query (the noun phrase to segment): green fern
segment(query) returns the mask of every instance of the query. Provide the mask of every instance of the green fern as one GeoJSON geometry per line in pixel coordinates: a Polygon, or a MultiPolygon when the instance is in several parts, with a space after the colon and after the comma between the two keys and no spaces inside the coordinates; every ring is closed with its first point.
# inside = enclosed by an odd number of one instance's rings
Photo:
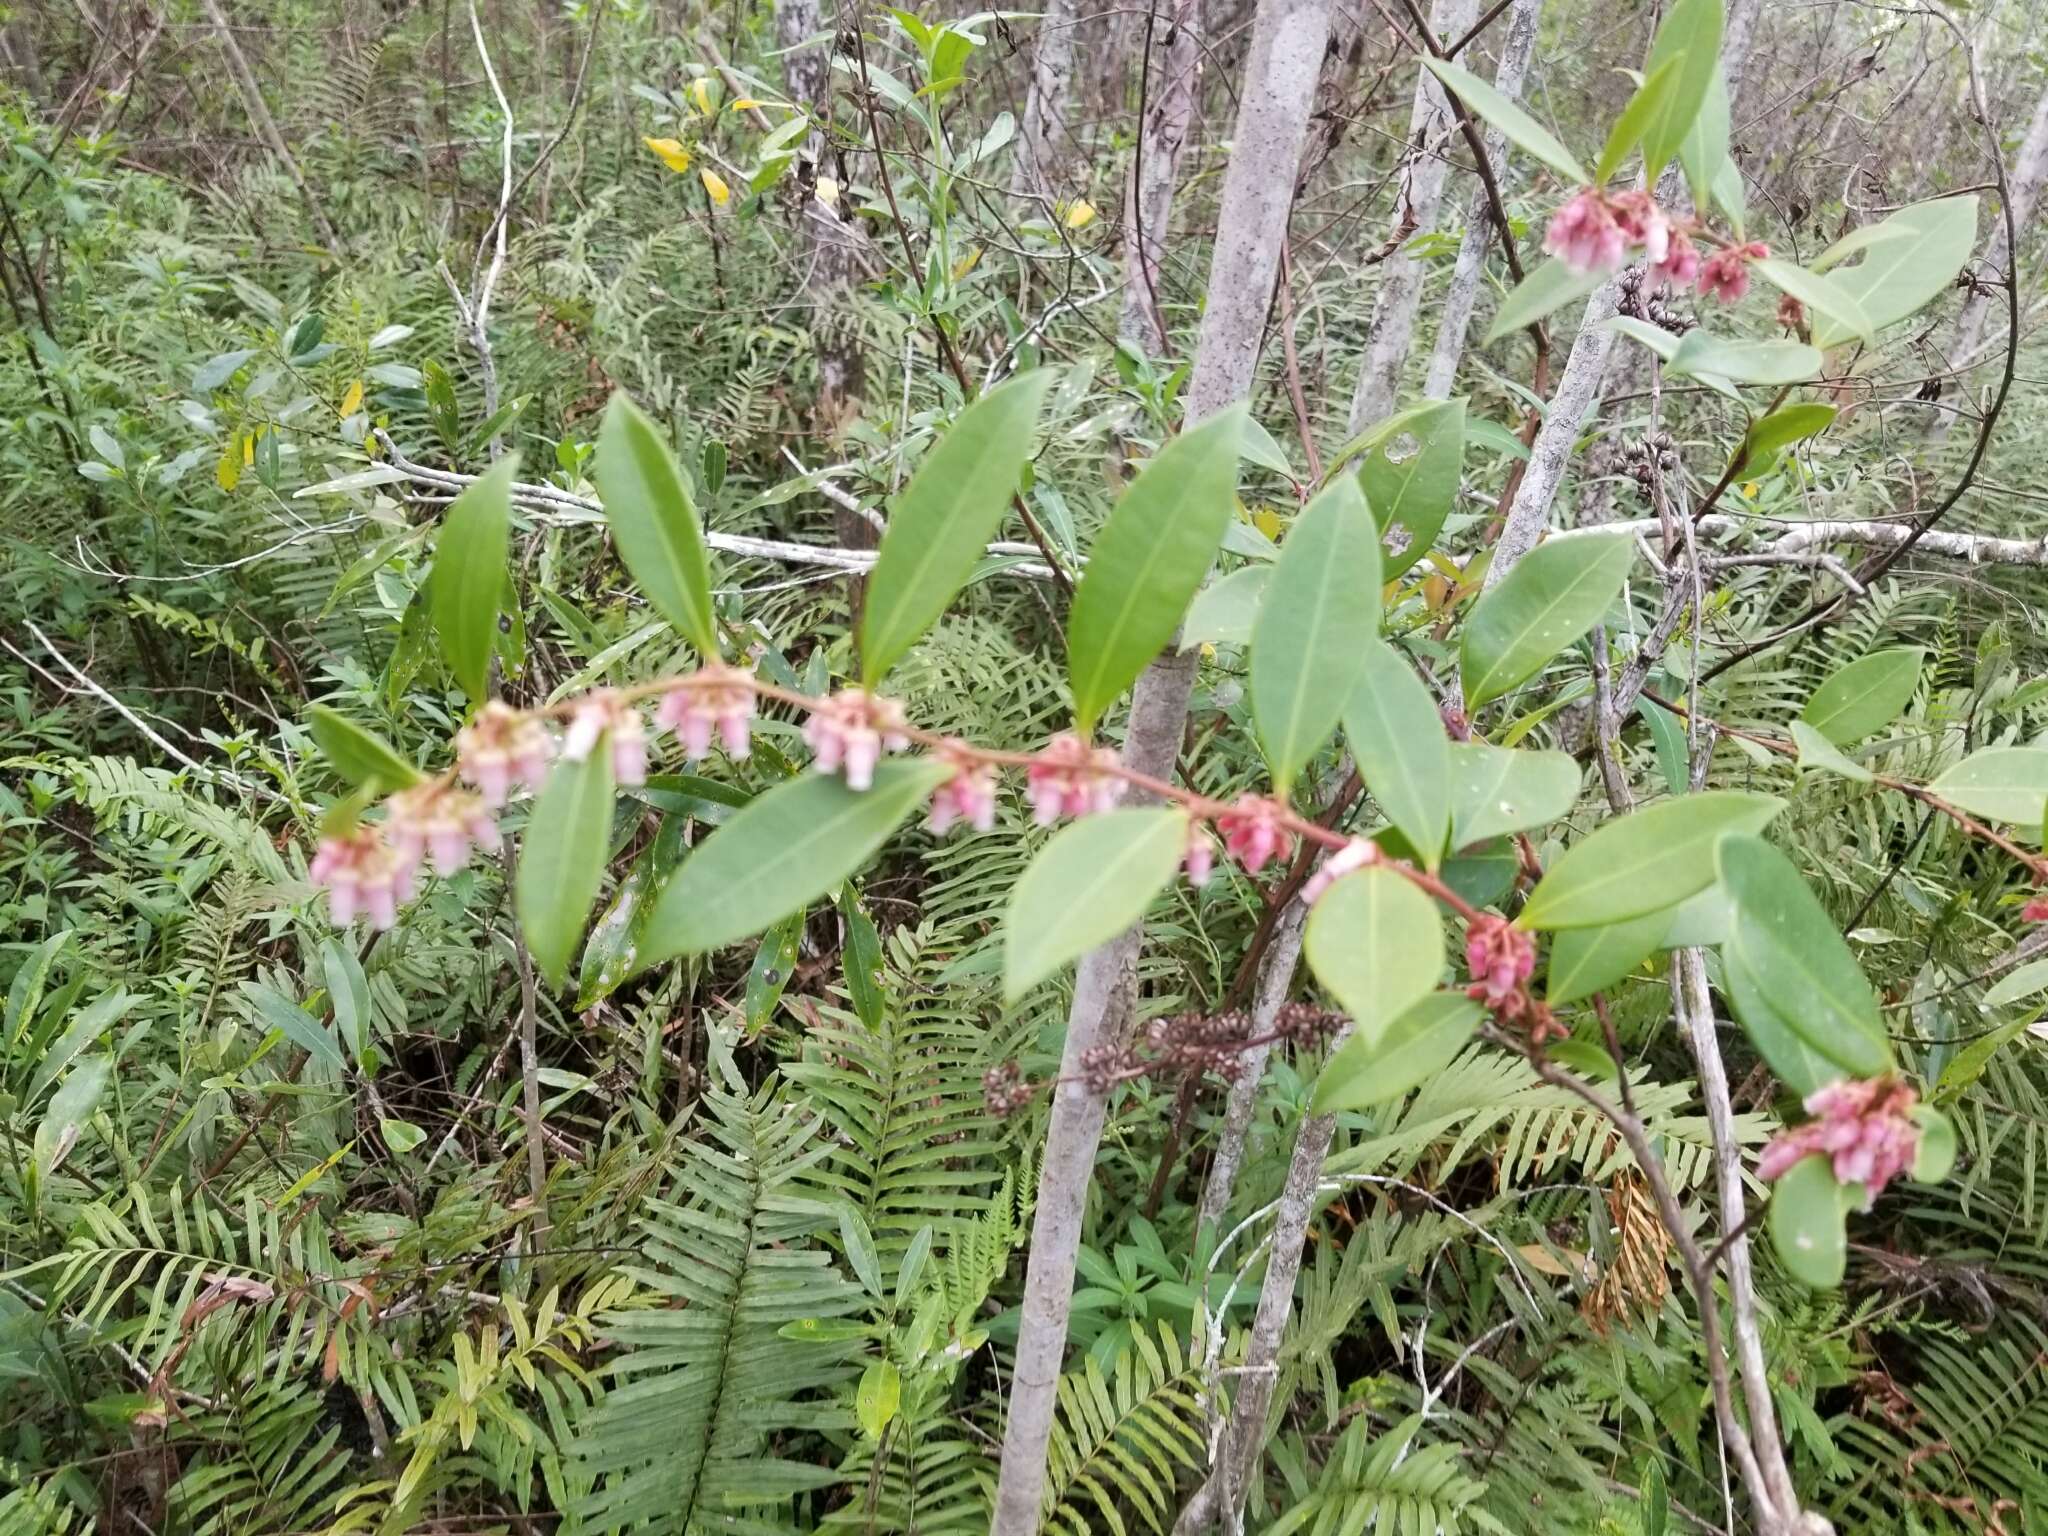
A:
{"type": "Polygon", "coordinates": [[[1107,1374],[1091,1356],[1059,1382],[1056,1417],[1048,1456],[1046,1529],[1086,1536],[1097,1530],[1125,1531],[1124,1510],[1134,1511],[1148,1529],[1161,1532],[1172,1517],[1176,1479],[1201,1467],[1201,1357],[1187,1352],[1175,1332],[1162,1324],[1156,1334],[1133,1328],[1129,1347],[1120,1352],[1107,1374]]]}

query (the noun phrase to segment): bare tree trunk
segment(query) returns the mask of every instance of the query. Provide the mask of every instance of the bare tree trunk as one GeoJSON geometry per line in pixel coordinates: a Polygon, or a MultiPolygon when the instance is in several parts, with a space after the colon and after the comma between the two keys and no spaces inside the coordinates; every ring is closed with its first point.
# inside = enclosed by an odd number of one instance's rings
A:
{"type": "MultiPolygon", "coordinates": [[[[1097,1045],[1121,1040],[1134,1006],[1141,924],[1084,957],[1078,970],[1037,1200],[991,1536],[1030,1536],[1039,1529],[1046,1458],[1065,1346],[1074,1265],[1106,1104],[1078,1080],[1082,1055],[1097,1045]]],[[[1188,395],[1188,422],[1196,424],[1249,394],[1288,225],[1297,166],[1330,26],[1330,0],[1263,0],[1257,15],[1230,163],[1224,179],[1204,315],[1188,395]]],[[[1184,732],[1197,655],[1173,650],[1148,667],[1135,687],[1124,755],[1130,766],[1159,777],[1171,776],[1184,732]]]]}
{"type": "MultiPolygon", "coordinates": [[[[1455,383],[1481,281],[1487,251],[1497,232],[1493,227],[1491,209],[1483,184],[1475,184],[1468,201],[1465,228],[1450,284],[1439,310],[1439,326],[1423,393],[1429,399],[1448,399],[1455,383]]],[[[1534,47],[1544,0],[1514,0],[1493,84],[1509,100],[1519,101],[1534,47]]],[[[1488,164],[1498,171],[1505,163],[1506,138],[1498,129],[1488,128],[1483,141],[1488,164]]]]}
{"type": "MultiPolygon", "coordinates": [[[[1947,361],[1958,371],[1959,385],[1982,358],[1984,330],[2001,288],[2018,280],[2015,254],[2007,244],[2004,218],[1993,216],[1993,238],[1985,254],[1979,276],[1959,314],[1947,361]]],[[[2048,88],[2044,88],[2008,177],[2013,227],[2022,234],[2027,230],[2044,183],[2048,181],[2048,88]]],[[[1934,413],[1929,423],[1929,437],[1936,442],[1946,435],[1956,416],[1945,410],[1934,413]]]]}
{"type": "MultiPolygon", "coordinates": [[[[1529,463],[1508,512],[1484,581],[1489,588],[1500,580],[1537,543],[1548,524],[1551,509],[1586,418],[1599,396],[1601,381],[1614,345],[1615,333],[1597,328],[1618,311],[1619,274],[1594,291],[1586,304],[1580,328],[1532,448],[1529,463]]],[[[1756,26],[1761,0],[1734,0],[1727,12],[1720,58],[1733,106],[1756,26]]]]}
{"type": "Polygon", "coordinates": [[[261,91],[218,0],[201,0],[203,9],[216,34],[252,124],[290,176],[323,243],[331,249],[338,244],[334,230],[269,111],[261,91]]]}
{"type": "Polygon", "coordinates": [[[1068,126],[1075,62],[1077,20],[1074,0],[1047,0],[1033,47],[1032,70],[1013,164],[1011,197],[1049,205],[1058,170],[1072,147],[1068,126]]]}
{"type": "MultiPolygon", "coordinates": [[[[1459,130],[1448,98],[1434,75],[1418,66],[1397,216],[1402,245],[1382,266],[1362,367],[1351,403],[1348,427],[1353,435],[1392,413],[1410,347],[1426,274],[1424,263],[1409,248],[1414,235],[1436,227],[1449,167],[1446,151],[1459,130]]],[[[1438,37],[1452,42],[1470,26],[1476,15],[1476,0],[1434,0],[1428,23],[1438,37]]]]}
{"type": "Polygon", "coordinates": [[[1201,37],[1201,0],[1171,0],[1170,10],[1153,9],[1149,19],[1155,35],[1144,64],[1146,75],[1145,105],[1125,199],[1126,278],[1119,334],[1155,357],[1164,352],[1166,344],[1161,296],[1161,270],[1181,161],[1193,124],[1199,80],[1201,37]]]}
{"type": "Polygon", "coordinates": [[[1290,1166],[1276,1210],[1269,1257],[1244,1359],[1237,1371],[1238,1388],[1232,1400],[1216,1466],[1188,1503],[1174,1528],[1175,1536],[1196,1536],[1220,1519],[1234,1531],[1256,1463],[1264,1448],[1266,1422],[1271,1403],[1279,1347],[1290,1314],[1308,1225],[1320,1205],[1319,1190],[1322,1166],[1334,1132],[1335,1114],[1305,1116],[1299,1128],[1290,1166]]]}

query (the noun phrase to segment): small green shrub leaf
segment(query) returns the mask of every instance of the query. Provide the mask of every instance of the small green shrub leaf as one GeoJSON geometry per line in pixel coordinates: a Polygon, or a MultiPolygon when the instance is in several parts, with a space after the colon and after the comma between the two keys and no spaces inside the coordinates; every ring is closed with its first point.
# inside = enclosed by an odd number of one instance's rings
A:
{"type": "Polygon", "coordinates": [[[604,415],[594,469],[595,481],[620,558],[651,605],[706,658],[715,658],[719,651],[709,566],[692,492],[661,430],[622,390],[613,395],[604,415]]]}
{"type": "Polygon", "coordinates": [[[1520,685],[1604,618],[1625,583],[1635,556],[1634,542],[1626,535],[1602,535],[1552,539],[1531,550],[1500,582],[1481,596],[1465,625],[1461,653],[1461,673],[1468,707],[1476,708],[1520,685]]]}
{"type": "Polygon", "coordinates": [[[1183,812],[1167,807],[1140,807],[1087,816],[1058,832],[1039,852],[1015,885],[1004,920],[1004,985],[1006,998],[1012,1002],[1071,960],[1120,933],[1140,919],[1156,894],[1171,880],[1186,847],[1189,823],[1183,812]]]}
{"type": "Polygon", "coordinates": [[[1817,1153],[1801,1160],[1783,1175],[1775,1184],[1768,1215],[1768,1226],[1775,1251],[1791,1277],[1811,1289],[1831,1289],[1841,1284],[1846,1264],[1845,1195],[1834,1177],[1828,1158],[1817,1153]]]}
{"type": "Polygon", "coordinates": [[[1934,794],[1971,814],[1991,820],[2013,823],[2032,829],[2040,826],[2048,809],[2048,750],[2030,747],[1992,747],[1973,753],[1941,774],[1928,787],[1934,794]]]}
{"type": "Polygon", "coordinates": [[[1422,61],[1470,111],[1501,133],[1505,138],[1562,174],[1570,182],[1583,185],[1591,179],[1570,151],[1516,102],[1479,77],[1448,60],[1431,57],[1422,61]]]}
{"type": "Polygon", "coordinates": [[[1456,992],[1434,992],[1417,1001],[1389,1023],[1377,1040],[1356,1034],[1339,1047],[1319,1073],[1310,1111],[1318,1114],[1368,1107],[1398,1098],[1438,1074],[1469,1043],[1483,1011],[1476,1002],[1456,992]]]}
{"type": "Polygon", "coordinates": [[[380,736],[327,707],[315,705],[308,715],[314,741],[331,766],[348,782],[376,794],[407,787],[421,780],[422,774],[391,745],[380,736]]]}
{"type": "Polygon", "coordinates": [[[1464,452],[1466,407],[1463,399],[1426,403],[1397,413],[1369,434],[1356,471],[1381,538],[1382,581],[1390,581],[1401,575],[1430,550],[1454,505],[1459,491],[1464,452]]]}
{"type": "Polygon", "coordinates": [[[1436,904],[1404,876],[1378,865],[1341,878],[1318,899],[1310,913],[1304,935],[1304,953],[1315,975],[1354,1021],[1355,1037],[1369,1045],[1379,1041],[1392,1021],[1437,987],[1444,969],[1444,940],[1436,904]]]}
{"type": "Polygon", "coordinates": [[[1896,648],[1872,653],[1831,673],[1811,695],[1797,718],[1838,747],[1849,745],[1890,723],[1910,703],[1919,679],[1924,654],[1919,648],[1896,648]]]}
{"type": "Polygon", "coordinates": [[[521,929],[535,963],[552,988],[562,987],[602,880],[610,832],[614,787],[608,744],[602,743],[583,760],[562,759],[554,766],[532,812],[518,859],[515,904],[521,929]]]}
{"type": "Polygon", "coordinates": [[[449,670],[473,702],[482,702],[488,694],[490,662],[497,639],[500,604],[507,582],[510,517],[510,485],[516,475],[517,454],[508,454],[462,492],[445,514],[428,581],[429,608],[449,670]]]}
{"type": "Polygon", "coordinates": [[[1364,674],[1344,712],[1345,734],[1368,791],[1388,818],[1432,871],[1440,864],[1450,823],[1452,794],[1450,747],[1435,698],[1400,653],[1376,638],[1367,645],[1364,674]]]}
{"type": "Polygon", "coordinates": [[[1724,836],[1756,833],[1784,808],[1783,799],[1747,791],[1710,791],[1667,799],[1606,823],[1572,846],[1549,870],[1530,895],[1518,922],[1532,929],[1592,927],[1613,924],[1670,907],[1710,885],[1714,879],[1713,848],[1724,836]]]}
{"type": "Polygon", "coordinates": [[[1577,799],[1583,776],[1579,763],[1565,753],[1546,750],[1508,749],[1480,743],[1453,743],[1450,748],[1450,784],[1452,807],[1452,849],[1463,849],[1507,834],[1547,825],[1570,812],[1577,799]]]}

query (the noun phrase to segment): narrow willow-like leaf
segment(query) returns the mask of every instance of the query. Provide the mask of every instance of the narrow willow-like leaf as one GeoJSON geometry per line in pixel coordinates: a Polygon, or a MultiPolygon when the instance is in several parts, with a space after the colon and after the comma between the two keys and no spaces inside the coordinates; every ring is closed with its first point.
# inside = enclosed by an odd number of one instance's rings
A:
{"type": "Polygon", "coordinates": [[[1627,535],[1602,535],[1550,540],[1536,547],[1477,602],[1465,626],[1461,649],[1461,673],[1468,707],[1476,708],[1518,686],[1602,620],[1622,588],[1634,559],[1634,543],[1627,535]]]}
{"type": "Polygon", "coordinates": [[[1646,181],[1653,185],[1665,165],[1681,150],[1720,72],[1719,53],[1724,21],[1723,0],[1677,0],[1658,28],[1644,71],[1653,85],[1662,77],[1665,85],[1652,95],[1652,104],[1646,115],[1641,137],[1646,181]]]}
{"type": "Polygon", "coordinates": [[[920,760],[879,764],[869,791],[852,791],[839,778],[806,774],[755,797],[689,856],[661,891],[642,940],[639,960],[643,968],[681,955],[704,952],[755,935],[826,893],[858,869],[951,772],[946,765],[920,760]]]}
{"type": "Polygon", "coordinates": [[[1764,258],[1750,263],[1761,277],[1802,304],[1816,316],[1840,326],[1849,336],[1869,342],[1874,339],[1874,327],[1857,299],[1828,275],[1813,272],[1777,258],[1764,258]]]}
{"type": "Polygon", "coordinates": [[[1358,684],[1380,624],[1380,569],[1378,537],[1361,491],[1353,478],[1339,479],[1310,502],[1287,535],[1254,626],[1249,679],[1254,721],[1277,788],[1284,796],[1296,775],[1332,732],[1358,684]]]}
{"type": "Polygon", "coordinates": [[[1518,922],[1529,929],[1574,928],[1611,925],[1669,907],[1714,883],[1713,847],[1725,836],[1756,833],[1783,809],[1784,801],[1774,796],[1743,791],[1709,791],[1667,799],[1605,823],[1558,858],[1530,895],[1518,922]]]}
{"type": "Polygon", "coordinates": [[[310,711],[309,718],[312,735],[323,756],[351,784],[379,792],[405,788],[419,781],[421,773],[381,736],[351,721],[330,708],[316,705],[310,711]]]}
{"type": "Polygon", "coordinates": [[[1831,673],[1811,695],[1798,718],[1837,746],[1849,745],[1890,723],[1909,704],[1919,680],[1924,652],[1917,648],[1897,648],[1872,653],[1831,673]]]}
{"type": "Polygon", "coordinates": [[[1461,849],[1507,834],[1547,825],[1569,813],[1577,799],[1584,773],[1577,762],[1567,754],[1547,750],[1507,749],[1479,743],[1453,743],[1450,748],[1450,778],[1453,815],[1452,848],[1461,849]]]}
{"type": "Polygon", "coordinates": [[[1305,928],[1303,952],[1316,976],[1353,1020],[1357,1038],[1376,1043],[1392,1021],[1436,988],[1444,968],[1443,928],[1435,904],[1408,879],[1381,865],[1341,878],[1315,902],[1305,928]]]}
{"type": "Polygon", "coordinates": [[[691,490],[660,428],[621,391],[612,396],[603,421],[593,475],[619,555],[648,601],[706,658],[718,656],[718,643],[708,561],[691,490]]]}
{"type": "Polygon", "coordinates": [[[1585,271],[1575,269],[1556,259],[1546,259],[1525,277],[1502,301],[1483,341],[1487,345],[1536,323],[1555,310],[1586,296],[1601,285],[1607,275],[1599,270],[1585,271]]]}
{"type": "MultiPolygon", "coordinates": [[[[1904,319],[1950,287],[1975,245],[1979,200],[1972,194],[1919,203],[1897,211],[1875,228],[1858,248],[1866,250],[1861,262],[1833,273],[1834,285],[1859,305],[1868,324],[1876,330],[1904,319]]],[[[1815,343],[1823,347],[1834,346],[1855,334],[1839,320],[1824,317],[1813,327],[1815,343]]],[[[1820,269],[1839,248],[1839,243],[1812,266],[1820,269]]]]}
{"type": "Polygon", "coordinates": [[[515,905],[522,932],[537,967],[553,989],[562,987],[602,880],[612,815],[614,787],[608,744],[602,743],[582,761],[563,759],[554,766],[534,807],[518,859],[515,905]]]}
{"type": "Polygon", "coordinates": [[[1452,797],[1450,748],[1436,700],[1405,659],[1392,647],[1376,639],[1367,644],[1365,672],[1344,713],[1345,735],[1368,791],[1390,821],[1432,871],[1440,864],[1450,824],[1452,797]]]}
{"type": "Polygon", "coordinates": [[[1581,185],[1592,179],[1568,149],[1516,102],[1484,80],[1448,60],[1431,57],[1422,61],[1471,112],[1502,133],[1505,138],[1561,173],[1570,182],[1581,185]]]}
{"type": "MultiPolygon", "coordinates": [[[[1643,140],[1645,132],[1653,120],[1668,110],[1668,99],[1680,82],[1682,60],[1670,57],[1649,72],[1614,122],[1595,168],[1596,179],[1604,184],[1643,140]]],[[[1648,173],[1653,182],[1656,174],[1653,169],[1648,173]]]]}
{"type": "Polygon", "coordinates": [[[1377,1040],[1356,1034],[1334,1053],[1317,1077],[1311,1111],[1318,1114],[1369,1107],[1396,1098],[1436,1076],[1470,1041],[1483,1012],[1478,1004],[1460,993],[1434,992],[1415,1003],[1388,1024],[1377,1040]]]}
{"type": "Polygon", "coordinates": [[[1874,773],[1849,758],[1815,728],[1802,720],[1792,722],[1791,733],[1798,750],[1798,766],[1803,770],[1829,773],[1856,782],[1869,783],[1874,781],[1874,773]]]}
{"type": "Polygon", "coordinates": [[[1012,1002],[1065,964],[1116,935],[1141,918],[1155,895],[1171,880],[1186,847],[1189,823],[1180,811],[1167,807],[1142,807],[1087,816],[1060,831],[1039,852],[1015,885],[1004,919],[1004,990],[1012,1002]]]}
{"type": "Polygon", "coordinates": [[[1425,403],[1396,414],[1370,435],[1356,471],[1381,538],[1382,581],[1392,581],[1428,553],[1455,503],[1459,489],[1464,452],[1466,407],[1463,399],[1425,403]]]}
{"type": "Polygon", "coordinates": [[[1841,1284],[1846,1267],[1845,1194],[1836,1182],[1827,1156],[1815,1154],[1801,1160],[1775,1183],[1768,1215],[1768,1228],[1779,1259],[1794,1279],[1812,1289],[1830,1289],[1841,1284]]]}
{"type": "Polygon", "coordinates": [[[1788,859],[1758,837],[1724,836],[1714,851],[1720,880],[1734,907],[1734,922],[1723,952],[1729,966],[1741,966],[1772,1013],[1819,1054],[1855,1077],[1876,1076],[1890,1069],[1891,1055],[1877,998],[1832,918],[1788,859]]]}
{"type": "Polygon", "coordinates": [[[2048,750],[2031,747],[1997,747],[1978,751],[1947,770],[1927,786],[1933,793],[1970,813],[1991,820],[2014,823],[2031,830],[2040,827],[2048,807],[2048,750]]]}
{"type": "Polygon", "coordinates": [[[1017,488],[1043,399],[1054,378],[1053,370],[1040,370],[1014,378],[969,407],[931,450],[892,509],[875,566],[868,578],[861,636],[862,677],[866,686],[874,686],[942,613],[979,563],[1017,488]]]}
{"type": "Polygon", "coordinates": [[[1124,492],[1091,549],[1085,572],[1076,590],[1068,626],[1069,668],[1077,723],[1085,733],[1169,641],[1211,564],[1234,509],[1236,472],[1246,411],[1241,405],[1225,411],[1173,439],[1147,464],[1124,492]]]}
{"type": "Polygon", "coordinates": [[[500,602],[506,588],[510,519],[510,486],[516,475],[518,455],[509,453],[461,493],[445,514],[428,581],[429,608],[449,670],[473,702],[483,702],[488,692],[490,661],[497,638],[500,602]]]}
{"type": "Polygon", "coordinates": [[[1743,440],[1736,476],[1740,479],[1754,478],[1772,472],[1790,446],[1816,435],[1831,425],[1837,414],[1835,407],[1813,402],[1796,402],[1782,407],[1753,422],[1743,440]]]}
{"type": "Polygon", "coordinates": [[[1736,339],[1713,336],[1701,328],[1687,333],[1665,367],[1675,376],[1725,380],[1735,384],[1776,385],[1796,384],[1816,377],[1822,369],[1822,356],[1817,348],[1797,341],[1736,339]]]}

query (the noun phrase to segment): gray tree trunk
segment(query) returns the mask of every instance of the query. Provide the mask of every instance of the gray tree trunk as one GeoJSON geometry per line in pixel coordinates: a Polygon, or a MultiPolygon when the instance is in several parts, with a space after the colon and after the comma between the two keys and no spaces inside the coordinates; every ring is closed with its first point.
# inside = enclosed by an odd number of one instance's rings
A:
{"type": "MultiPolygon", "coordinates": [[[[1412,251],[1413,236],[1436,229],[1449,165],[1447,150],[1459,131],[1449,100],[1435,76],[1418,65],[1396,222],[1414,221],[1408,239],[1382,266],[1361,371],[1350,407],[1348,427],[1353,436],[1392,413],[1409,353],[1426,274],[1425,264],[1412,251]]],[[[1455,41],[1476,19],[1476,0],[1434,0],[1429,19],[1432,30],[1442,41],[1455,41]]]]}
{"type": "MultiPolygon", "coordinates": [[[[1429,399],[1449,399],[1455,381],[1481,282],[1487,250],[1497,234],[1484,185],[1475,180],[1468,202],[1464,231],[1451,280],[1439,311],[1439,325],[1423,393],[1429,399]]],[[[1510,100],[1519,101],[1534,48],[1544,0],[1514,0],[1494,79],[1495,88],[1510,100]]],[[[1498,129],[1487,128],[1483,141],[1488,164],[1498,173],[1505,163],[1506,138],[1498,129]]]]}
{"type": "Polygon", "coordinates": [[[1032,70],[1013,163],[1011,196],[1049,206],[1057,175],[1072,146],[1068,126],[1075,68],[1077,19],[1074,0],[1047,0],[1036,36],[1032,58],[1032,70]]]}
{"type": "MultiPolygon", "coordinates": [[[[1121,1040],[1135,1005],[1139,926],[1086,955],[1080,962],[1062,1055],[1062,1083],[1055,1093],[1030,1247],[991,1536],[1032,1536],[1040,1524],[1046,1459],[1065,1347],[1075,1259],[1106,1103],[1077,1080],[1083,1053],[1099,1044],[1121,1040]]],[[[1330,25],[1330,0],[1264,0],[1257,12],[1230,163],[1225,173],[1204,313],[1188,395],[1188,422],[1193,425],[1247,396],[1253,379],[1290,213],[1294,179],[1330,25]]],[[[1197,656],[1175,650],[1151,664],[1135,686],[1124,760],[1142,772],[1171,776],[1185,727],[1197,656]]]]}
{"type": "Polygon", "coordinates": [[[1202,18],[1200,0],[1174,0],[1151,13],[1154,36],[1147,79],[1146,102],[1124,204],[1126,274],[1119,334],[1154,357],[1164,352],[1162,266],[1182,156],[1193,125],[1199,81],[1202,18]]]}

